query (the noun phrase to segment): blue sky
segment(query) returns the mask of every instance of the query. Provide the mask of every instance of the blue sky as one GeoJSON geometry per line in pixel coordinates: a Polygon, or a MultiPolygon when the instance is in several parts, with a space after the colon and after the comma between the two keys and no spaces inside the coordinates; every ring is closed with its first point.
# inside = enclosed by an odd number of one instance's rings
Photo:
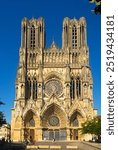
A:
{"type": "Polygon", "coordinates": [[[90,64],[92,72],[94,85],[93,90],[94,103],[94,107],[98,109],[98,114],[100,114],[101,108],[100,104],[101,98],[101,76],[100,78],[101,72],[101,19],[100,15],[96,15],[91,13],[91,9],[95,8],[93,4],[89,4],[88,0],[1,0],[0,5],[0,99],[7,104],[1,107],[0,105],[0,110],[4,111],[5,117],[10,124],[11,116],[11,108],[13,108],[13,103],[15,96],[15,85],[16,73],[18,65],[19,57],[19,51],[21,40],[21,22],[24,17],[31,19],[32,17],[36,18],[43,17],[45,21],[46,38],[47,46],[48,47],[50,46],[53,38],[54,37],[56,44],[61,48],[62,38],[61,40],[62,32],[62,24],[64,17],[74,18],[73,17],[78,19],[83,16],[86,18],[87,24],[87,41],[89,49],[90,60],[90,64]]]}

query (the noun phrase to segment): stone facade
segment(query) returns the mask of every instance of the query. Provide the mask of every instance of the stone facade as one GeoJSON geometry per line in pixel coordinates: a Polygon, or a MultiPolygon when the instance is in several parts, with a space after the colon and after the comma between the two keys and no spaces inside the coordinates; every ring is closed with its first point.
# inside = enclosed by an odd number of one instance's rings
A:
{"type": "Polygon", "coordinates": [[[0,140],[4,139],[5,141],[8,140],[9,142],[10,138],[10,134],[11,128],[9,124],[3,124],[0,128],[0,140]]]}
{"type": "Polygon", "coordinates": [[[93,97],[92,95],[93,83],[91,71],[89,63],[89,50],[87,46],[86,27],[86,21],[84,17],[81,17],[79,20],[75,19],[64,18],[63,24],[62,41],[62,48],[58,48],[54,40],[49,48],[46,48],[45,38],[44,19],[42,18],[29,20],[25,17],[22,21],[22,29],[21,46],[19,52],[19,64],[17,72],[15,88],[16,88],[16,96],[14,102],[14,108],[12,109],[11,136],[12,140],[17,141],[22,141],[28,139],[37,141],[44,140],[51,140],[54,138],[57,140],[81,140],[91,138],[87,135],[85,136],[81,135],[80,128],[81,130],[81,124],[87,120],[93,118],[97,112],[93,108],[93,97]]]}

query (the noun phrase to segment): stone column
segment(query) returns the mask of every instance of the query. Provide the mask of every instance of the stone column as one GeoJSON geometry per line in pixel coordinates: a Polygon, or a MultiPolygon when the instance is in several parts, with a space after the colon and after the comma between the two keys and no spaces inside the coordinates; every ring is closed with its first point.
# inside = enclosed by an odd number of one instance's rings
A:
{"type": "Polygon", "coordinates": [[[24,139],[24,121],[22,117],[21,124],[21,139],[20,139],[23,143],[24,139]]]}
{"type": "Polygon", "coordinates": [[[74,79],[74,98],[77,99],[77,94],[76,83],[76,79],[74,79]]]}
{"type": "Polygon", "coordinates": [[[42,133],[42,128],[40,128],[39,131],[38,141],[41,141],[43,136],[42,135],[43,131],[42,133]]]}
{"type": "Polygon", "coordinates": [[[70,129],[65,130],[67,131],[67,141],[71,140],[70,139],[70,129]]]}
{"type": "Polygon", "coordinates": [[[78,140],[81,141],[82,141],[82,136],[80,130],[78,130],[78,140]]]}

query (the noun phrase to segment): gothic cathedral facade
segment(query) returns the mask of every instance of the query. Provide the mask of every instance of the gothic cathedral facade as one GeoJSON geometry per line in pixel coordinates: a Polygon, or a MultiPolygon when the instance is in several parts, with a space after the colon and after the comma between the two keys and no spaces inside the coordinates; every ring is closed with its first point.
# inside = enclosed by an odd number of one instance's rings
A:
{"type": "Polygon", "coordinates": [[[53,39],[51,46],[48,48],[45,47],[46,43],[45,36],[44,19],[42,18],[29,20],[25,17],[22,21],[22,25],[21,46],[19,50],[19,65],[17,71],[16,82],[15,86],[16,94],[14,102],[14,108],[12,109],[11,132],[11,139],[15,141],[23,141],[26,139],[32,139],[36,141],[45,140],[51,140],[55,137],[55,140],[78,140],[80,141],[84,139],[86,140],[90,138],[90,135],[82,135],[81,132],[82,123],[84,123],[87,119],[91,119],[96,116],[97,112],[93,107],[93,97],[92,93],[93,87],[93,83],[90,65],[89,64],[89,50],[87,46],[86,27],[86,21],[84,17],[82,17],[78,20],[74,18],[70,19],[66,17],[63,22],[62,41],[62,47],[59,49],[53,39]]]}

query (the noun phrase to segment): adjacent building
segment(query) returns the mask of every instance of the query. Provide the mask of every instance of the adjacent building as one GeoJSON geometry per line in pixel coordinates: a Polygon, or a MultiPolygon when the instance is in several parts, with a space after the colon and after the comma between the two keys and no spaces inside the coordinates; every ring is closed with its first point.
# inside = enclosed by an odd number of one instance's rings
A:
{"type": "Polygon", "coordinates": [[[51,139],[60,140],[87,140],[91,137],[88,135],[81,135],[81,126],[86,120],[91,119],[95,116],[97,112],[93,107],[93,83],[90,65],[89,64],[89,50],[87,45],[86,26],[86,21],[84,17],[81,17],[79,20],[74,18],[74,19],[64,18],[63,22],[62,33],[62,46],[60,49],[56,44],[53,39],[51,46],[48,48],[45,47],[46,36],[45,32],[44,19],[42,18],[29,20],[25,17],[22,21],[21,38],[21,45],[19,51],[19,65],[17,71],[16,82],[15,86],[16,92],[14,103],[14,107],[12,110],[11,133],[11,139],[15,141],[22,141],[28,139],[37,141],[44,140],[53,140],[51,139]]]}
{"type": "Polygon", "coordinates": [[[6,140],[10,140],[11,132],[11,128],[9,124],[3,124],[0,128],[0,140],[3,139],[6,141],[6,140]]]}

